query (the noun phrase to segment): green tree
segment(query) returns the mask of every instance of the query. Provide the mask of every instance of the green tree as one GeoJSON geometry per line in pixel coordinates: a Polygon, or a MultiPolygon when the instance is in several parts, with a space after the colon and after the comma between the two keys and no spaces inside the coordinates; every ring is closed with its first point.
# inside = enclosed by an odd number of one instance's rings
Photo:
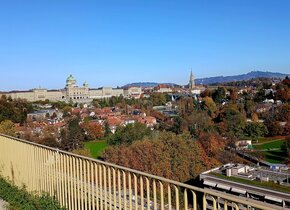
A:
{"type": "Polygon", "coordinates": [[[72,107],[68,105],[67,105],[62,108],[63,116],[66,117],[70,115],[72,110],[72,107]]]}
{"type": "Polygon", "coordinates": [[[219,115],[216,120],[218,121],[216,122],[220,122],[219,126],[220,130],[221,128],[220,133],[227,132],[236,136],[237,137],[243,136],[245,125],[246,127],[246,119],[244,115],[240,112],[236,106],[231,106],[233,107],[228,107],[223,110],[219,115]]]}
{"type": "Polygon", "coordinates": [[[170,131],[171,131],[177,134],[180,134],[186,131],[188,131],[188,124],[186,120],[184,120],[184,118],[178,116],[174,118],[174,122],[171,128],[170,127],[170,131]]]}
{"type": "Polygon", "coordinates": [[[254,98],[254,101],[257,102],[261,102],[265,100],[266,99],[265,90],[266,89],[263,88],[259,89],[254,98]]]}
{"type": "Polygon", "coordinates": [[[225,100],[226,96],[226,88],[224,87],[218,87],[213,93],[212,97],[215,102],[217,103],[221,103],[224,98],[225,100]]]}
{"type": "Polygon", "coordinates": [[[288,157],[288,162],[290,162],[290,134],[286,139],[286,141],[284,146],[286,149],[288,157]]]}
{"type": "Polygon", "coordinates": [[[150,101],[151,100],[154,106],[156,106],[165,105],[166,103],[166,98],[165,94],[161,93],[154,93],[156,94],[152,94],[150,97],[150,101]]]}
{"type": "Polygon", "coordinates": [[[212,119],[211,118],[206,111],[200,110],[202,111],[194,111],[190,114],[189,115],[184,117],[185,120],[187,121],[189,129],[188,129],[192,135],[197,136],[202,132],[211,132],[214,130],[213,123],[212,119]]]}
{"type": "Polygon", "coordinates": [[[33,109],[32,104],[22,99],[18,99],[12,100],[11,98],[7,98],[4,94],[0,99],[0,122],[4,120],[10,120],[15,123],[19,123],[23,124],[26,121],[27,113],[32,111],[33,109]]]}
{"type": "Polygon", "coordinates": [[[68,124],[65,130],[62,131],[61,136],[61,145],[62,149],[70,151],[84,147],[83,146],[83,144],[85,137],[84,133],[82,129],[79,124],[79,118],[75,117],[73,117],[73,118],[69,120],[68,124]]]}
{"type": "Polygon", "coordinates": [[[153,133],[152,132],[146,125],[136,122],[138,123],[135,123],[129,124],[123,127],[123,126],[118,127],[115,133],[116,134],[111,135],[108,142],[111,145],[119,145],[123,144],[128,145],[132,144],[133,142],[137,140],[142,140],[145,136],[149,136],[153,133]]]}
{"type": "Polygon", "coordinates": [[[267,127],[262,123],[256,122],[251,122],[253,123],[248,123],[245,128],[245,133],[253,140],[258,141],[258,138],[263,136],[267,135],[268,131],[267,127]]]}
{"type": "Polygon", "coordinates": [[[251,117],[252,113],[255,112],[256,107],[256,103],[250,98],[245,97],[247,98],[244,100],[244,107],[247,117],[251,117]]]}
{"type": "Polygon", "coordinates": [[[111,135],[112,133],[109,125],[107,121],[106,120],[104,127],[104,136],[106,137],[111,135]]]}

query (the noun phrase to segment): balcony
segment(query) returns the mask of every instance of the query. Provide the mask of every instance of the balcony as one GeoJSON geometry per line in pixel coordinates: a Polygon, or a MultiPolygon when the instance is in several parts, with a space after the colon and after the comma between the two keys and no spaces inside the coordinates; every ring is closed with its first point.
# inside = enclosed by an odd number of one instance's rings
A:
{"type": "Polygon", "coordinates": [[[84,210],[91,209],[112,209],[149,210],[153,209],[158,210],[176,210],[183,209],[187,210],[208,209],[261,209],[270,210],[274,207],[264,203],[240,197],[234,196],[213,190],[204,189],[171,180],[138,171],[98,160],[77,155],[67,152],[23,140],[0,134],[0,175],[20,187],[26,185],[28,192],[47,193],[58,200],[61,205],[68,209],[80,209],[84,210]]]}

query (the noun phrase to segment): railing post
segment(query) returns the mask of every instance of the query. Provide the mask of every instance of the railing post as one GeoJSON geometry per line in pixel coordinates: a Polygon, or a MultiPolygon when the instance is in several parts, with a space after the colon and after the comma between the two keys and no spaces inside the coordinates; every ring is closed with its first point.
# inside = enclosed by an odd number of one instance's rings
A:
{"type": "Polygon", "coordinates": [[[203,199],[203,210],[206,210],[207,208],[207,203],[206,196],[207,196],[204,192],[203,199]]]}

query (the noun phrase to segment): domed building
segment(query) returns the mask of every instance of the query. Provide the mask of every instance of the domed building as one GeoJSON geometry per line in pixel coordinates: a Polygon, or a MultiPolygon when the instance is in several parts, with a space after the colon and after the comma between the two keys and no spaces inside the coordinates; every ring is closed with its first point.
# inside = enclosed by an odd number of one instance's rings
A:
{"type": "Polygon", "coordinates": [[[70,74],[66,81],[66,87],[76,86],[76,79],[70,74]]]}
{"type": "Polygon", "coordinates": [[[5,95],[14,99],[20,98],[25,99],[32,102],[37,101],[43,101],[47,100],[52,101],[62,101],[71,102],[69,101],[76,102],[85,103],[90,102],[94,99],[109,98],[113,96],[119,96],[124,95],[124,90],[119,88],[106,87],[94,88],[89,88],[89,84],[85,81],[82,86],[79,87],[77,84],[77,80],[72,76],[74,75],[69,75],[66,80],[66,83],[63,89],[50,90],[43,88],[37,88],[29,90],[21,91],[0,92],[0,96],[5,95]]]}
{"type": "Polygon", "coordinates": [[[89,99],[89,88],[87,83],[85,82],[82,87],[79,87],[78,88],[76,79],[71,75],[70,74],[66,81],[66,87],[65,85],[66,95],[66,99],[69,100],[76,101],[89,99]]]}

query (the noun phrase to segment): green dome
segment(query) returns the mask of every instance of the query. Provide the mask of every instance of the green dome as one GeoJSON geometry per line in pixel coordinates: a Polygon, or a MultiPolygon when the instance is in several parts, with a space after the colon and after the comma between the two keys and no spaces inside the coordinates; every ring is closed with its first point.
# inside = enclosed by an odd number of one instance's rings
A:
{"type": "Polygon", "coordinates": [[[75,81],[75,78],[71,75],[70,74],[66,81],[68,82],[71,81],[75,81]]]}

